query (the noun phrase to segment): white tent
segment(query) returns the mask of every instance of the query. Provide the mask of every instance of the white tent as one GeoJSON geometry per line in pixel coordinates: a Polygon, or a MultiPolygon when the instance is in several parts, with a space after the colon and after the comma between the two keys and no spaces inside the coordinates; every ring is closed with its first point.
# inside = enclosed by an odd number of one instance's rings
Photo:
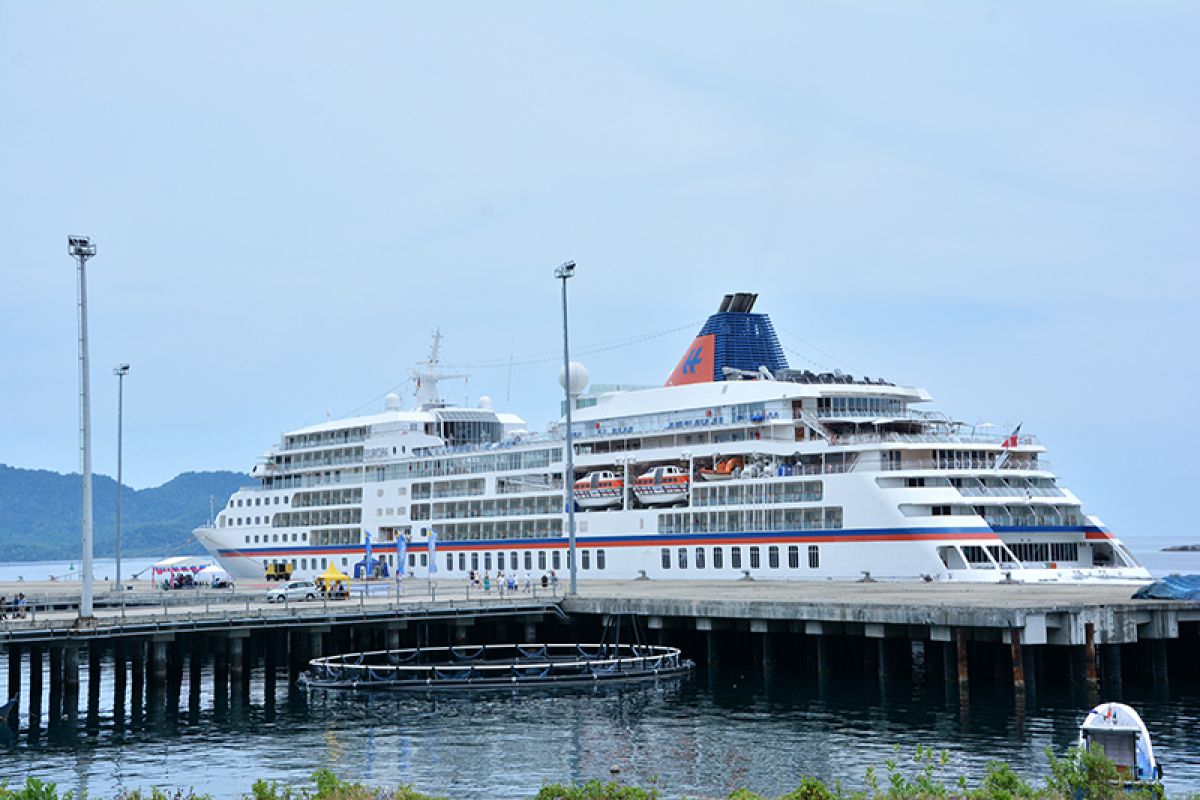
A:
{"type": "Polygon", "coordinates": [[[200,583],[209,584],[216,582],[230,583],[232,579],[229,573],[223,568],[215,564],[211,564],[196,572],[194,576],[195,580],[200,583]]]}
{"type": "Polygon", "coordinates": [[[176,556],[156,562],[152,568],[152,581],[157,584],[164,580],[168,580],[181,573],[195,574],[205,567],[212,565],[212,561],[206,557],[184,556],[176,556]]]}

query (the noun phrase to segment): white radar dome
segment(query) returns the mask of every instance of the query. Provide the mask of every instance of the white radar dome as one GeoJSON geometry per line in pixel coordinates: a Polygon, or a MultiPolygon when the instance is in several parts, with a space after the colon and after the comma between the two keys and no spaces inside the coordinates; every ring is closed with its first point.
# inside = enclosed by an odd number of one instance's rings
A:
{"type": "Polygon", "coordinates": [[[570,362],[570,372],[569,387],[564,369],[560,369],[559,380],[560,386],[567,388],[570,395],[575,396],[582,394],[589,381],[589,372],[583,364],[576,362],[570,362]]]}
{"type": "Polygon", "coordinates": [[[482,395],[479,399],[478,407],[485,410],[489,410],[493,408],[493,401],[491,397],[487,395],[482,395]]]}
{"type": "Polygon", "coordinates": [[[390,411],[400,411],[400,397],[396,392],[386,394],[385,403],[385,410],[390,411]]]}

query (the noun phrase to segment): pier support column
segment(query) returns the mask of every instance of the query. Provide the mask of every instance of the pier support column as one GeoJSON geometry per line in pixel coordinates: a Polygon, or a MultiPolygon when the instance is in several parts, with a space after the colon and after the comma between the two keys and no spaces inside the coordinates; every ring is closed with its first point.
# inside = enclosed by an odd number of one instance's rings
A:
{"type": "Polygon", "coordinates": [[[268,706],[273,706],[275,702],[278,643],[276,635],[268,631],[263,638],[263,670],[264,704],[268,706]]]}
{"type": "Polygon", "coordinates": [[[57,727],[62,716],[63,696],[63,649],[61,645],[51,644],[49,651],[49,667],[48,671],[50,682],[47,717],[48,717],[48,727],[57,727]]]}
{"type": "Polygon", "coordinates": [[[168,674],[168,660],[167,641],[154,640],[151,645],[152,655],[152,678],[156,688],[161,688],[166,682],[168,674]]]}
{"type": "Polygon", "coordinates": [[[768,632],[760,634],[762,658],[762,670],[765,675],[774,673],[777,666],[777,661],[775,652],[776,644],[774,640],[775,636],[768,632]]]}
{"type": "Polygon", "coordinates": [[[1024,699],[1026,686],[1024,662],[1021,643],[1021,631],[1015,628],[1010,631],[1010,650],[1013,686],[1015,695],[1019,698],[1024,699]]]}
{"type": "Polygon", "coordinates": [[[69,643],[64,646],[63,657],[63,707],[64,717],[73,725],[77,722],[79,707],[79,646],[73,643],[69,643]]]}
{"type": "Polygon", "coordinates": [[[243,638],[228,638],[227,647],[231,696],[235,698],[241,697],[244,680],[244,667],[243,638]]]}
{"type": "Polygon", "coordinates": [[[1098,700],[1098,685],[1097,656],[1095,638],[1095,624],[1088,621],[1085,625],[1084,664],[1084,671],[1090,703],[1098,700]]]}
{"type": "Polygon", "coordinates": [[[708,669],[713,670],[717,669],[720,663],[720,650],[716,632],[710,630],[705,634],[706,646],[706,657],[708,669]]]}
{"type": "Polygon", "coordinates": [[[90,641],[87,648],[88,662],[88,690],[86,716],[86,723],[89,729],[96,728],[99,723],[99,710],[101,679],[101,646],[98,640],[90,641]]]}
{"type": "Polygon", "coordinates": [[[309,645],[309,652],[310,658],[320,658],[323,654],[323,637],[321,632],[317,631],[310,632],[309,645]]]}
{"type": "MultiPolygon", "coordinates": [[[[396,651],[400,649],[400,630],[392,628],[386,631],[386,649],[389,651],[396,651]]],[[[528,627],[527,625],[527,641],[532,643],[536,640],[528,637],[528,627]]],[[[536,636],[536,626],[534,626],[533,636],[536,636]]]]}
{"type": "Polygon", "coordinates": [[[41,725],[43,682],[43,647],[39,645],[32,645],[29,649],[29,721],[28,726],[31,732],[38,730],[41,725]]]}
{"type": "Polygon", "coordinates": [[[538,643],[538,637],[537,624],[534,622],[526,622],[524,625],[524,641],[528,644],[538,643]]]}
{"type": "Polygon", "coordinates": [[[1166,693],[1169,689],[1169,676],[1167,646],[1167,641],[1160,639],[1151,641],[1151,672],[1155,691],[1166,693]]]}
{"type": "MultiPolygon", "coordinates": [[[[6,646],[7,669],[8,676],[7,691],[4,701],[19,694],[21,687],[21,649],[19,645],[10,644],[6,646]]],[[[19,714],[14,713],[7,721],[15,734],[18,728],[19,714]]]]}
{"type": "Polygon", "coordinates": [[[1105,696],[1111,698],[1119,700],[1123,694],[1123,683],[1121,665],[1121,654],[1120,645],[1110,644],[1101,647],[1101,655],[1102,679],[1105,696]]]}
{"type": "Polygon", "coordinates": [[[213,671],[212,669],[214,702],[217,705],[223,706],[228,703],[229,680],[229,669],[227,641],[224,637],[218,636],[212,639],[213,671]]]}
{"type": "Polygon", "coordinates": [[[127,683],[126,645],[122,639],[115,639],[112,648],[113,670],[113,712],[115,724],[119,725],[123,724],[125,712],[127,683]]]}
{"type": "Polygon", "coordinates": [[[188,663],[189,712],[198,712],[200,707],[203,661],[204,657],[201,636],[193,634],[190,638],[189,644],[188,663]]]}
{"type": "Polygon", "coordinates": [[[961,699],[969,696],[969,664],[967,638],[965,629],[957,628],[955,632],[957,682],[961,699]]]}
{"type": "Polygon", "coordinates": [[[145,671],[146,643],[141,640],[134,640],[129,645],[131,669],[130,704],[130,714],[133,721],[141,718],[145,701],[146,679],[145,671]]]}
{"type": "Polygon", "coordinates": [[[922,639],[909,641],[910,676],[913,684],[927,683],[929,679],[929,651],[928,642],[922,639]]]}

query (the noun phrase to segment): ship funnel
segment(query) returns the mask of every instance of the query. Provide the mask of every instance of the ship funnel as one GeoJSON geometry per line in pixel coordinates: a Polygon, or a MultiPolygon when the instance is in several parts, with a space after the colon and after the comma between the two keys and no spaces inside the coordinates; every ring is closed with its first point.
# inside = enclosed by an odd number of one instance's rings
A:
{"type": "Polygon", "coordinates": [[[771,373],[789,367],[770,319],[766,314],[752,313],[758,295],[754,293],[724,294],[717,312],[710,317],[684,354],[666,382],[667,386],[726,380],[726,374],[736,374],[766,370],[771,373]]]}

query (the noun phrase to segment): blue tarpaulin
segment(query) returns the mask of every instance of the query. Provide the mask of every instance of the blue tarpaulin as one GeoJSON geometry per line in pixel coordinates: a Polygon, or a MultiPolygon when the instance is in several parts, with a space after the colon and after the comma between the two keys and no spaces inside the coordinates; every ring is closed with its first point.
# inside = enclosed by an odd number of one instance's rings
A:
{"type": "Polygon", "coordinates": [[[1134,599],[1199,600],[1200,600],[1200,575],[1176,575],[1168,576],[1138,589],[1133,595],[1134,599]]]}

